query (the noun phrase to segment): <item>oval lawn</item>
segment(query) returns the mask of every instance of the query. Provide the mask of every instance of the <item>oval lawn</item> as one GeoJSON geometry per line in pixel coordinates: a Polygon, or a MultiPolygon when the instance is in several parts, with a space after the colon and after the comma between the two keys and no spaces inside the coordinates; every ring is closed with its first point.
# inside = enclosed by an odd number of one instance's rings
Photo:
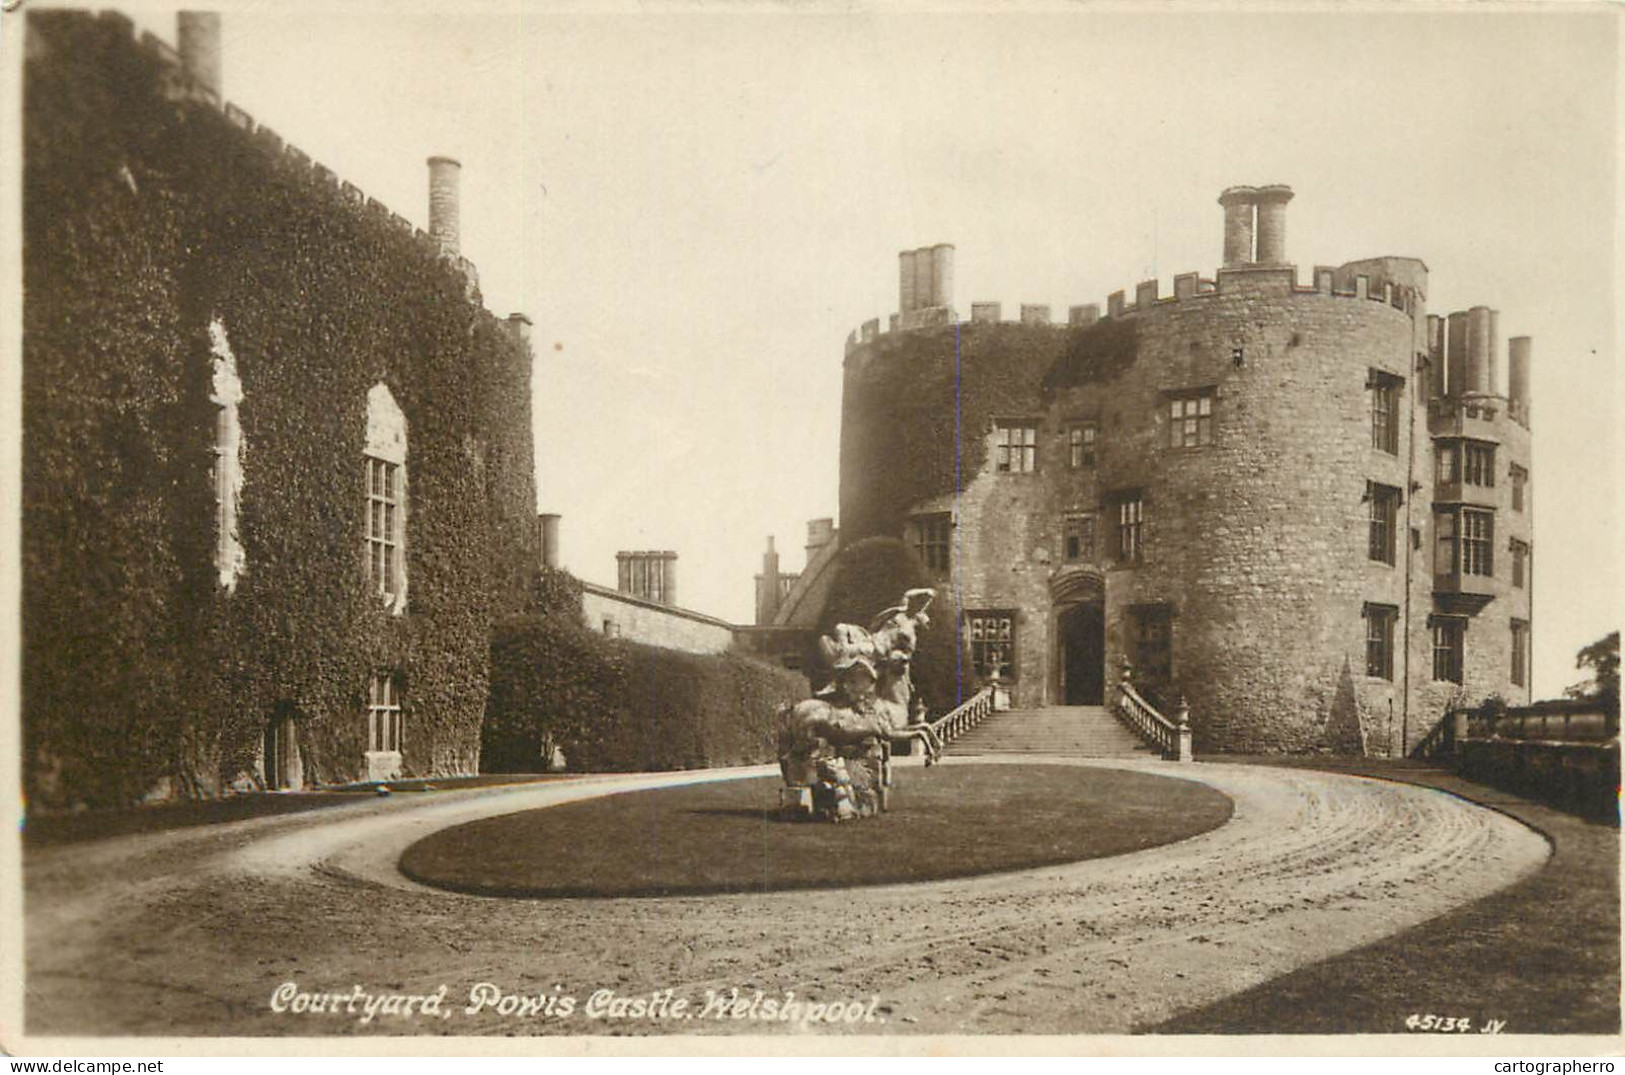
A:
{"type": "Polygon", "coordinates": [[[1181,840],[1215,828],[1230,819],[1230,798],[1201,783],[1140,772],[1072,765],[953,764],[929,770],[899,770],[886,814],[842,824],[785,819],[777,810],[778,777],[726,780],[622,793],[474,821],[439,831],[411,845],[400,858],[404,874],[424,884],[474,894],[539,898],[605,898],[743,893],[929,881],[1051,865],[1130,852],[1181,840]]]}

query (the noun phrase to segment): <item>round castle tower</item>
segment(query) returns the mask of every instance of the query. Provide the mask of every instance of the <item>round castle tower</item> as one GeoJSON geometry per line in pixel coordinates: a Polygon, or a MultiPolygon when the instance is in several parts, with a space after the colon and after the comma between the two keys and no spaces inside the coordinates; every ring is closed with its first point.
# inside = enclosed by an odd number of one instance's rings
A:
{"type": "Polygon", "coordinates": [[[974,303],[968,322],[952,310],[952,247],[939,246],[902,255],[902,309],[884,334],[873,320],[847,341],[840,498],[843,543],[879,533],[903,538],[959,597],[977,676],[999,675],[1018,706],[1107,703],[1123,665],[1170,710],[1182,693],[1188,701],[1198,751],[1407,753],[1437,722],[1448,701],[1497,693],[1514,703],[1529,700],[1528,339],[1512,341],[1511,399],[1494,394],[1494,313],[1427,317],[1425,264],[1392,256],[1318,268],[1305,284],[1285,258],[1286,186],[1228,188],[1224,193],[1224,263],[1212,280],[1185,273],[1165,298],[1154,280],[1109,297],[1104,319],[1095,305],[1072,306],[1067,325],[1051,324],[1048,306],[1023,305],[1019,322],[1001,321],[998,303],[974,303]]]}

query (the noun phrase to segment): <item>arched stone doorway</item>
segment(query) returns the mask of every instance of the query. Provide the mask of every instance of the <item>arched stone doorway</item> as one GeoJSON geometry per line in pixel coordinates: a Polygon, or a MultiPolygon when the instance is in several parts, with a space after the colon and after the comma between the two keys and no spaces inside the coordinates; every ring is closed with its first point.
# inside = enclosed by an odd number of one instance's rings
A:
{"type": "Polygon", "coordinates": [[[262,769],[266,790],[299,790],[302,786],[302,761],[299,753],[293,707],[284,703],[275,708],[263,731],[262,742],[262,769]]]}
{"type": "Polygon", "coordinates": [[[1054,610],[1054,700],[1063,705],[1103,705],[1105,700],[1106,670],[1105,580],[1099,571],[1091,567],[1074,567],[1063,570],[1051,579],[1051,594],[1054,610]]]}
{"type": "Polygon", "coordinates": [[[1058,611],[1057,664],[1060,671],[1060,695],[1062,703],[1068,705],[1103,705],[1105,690],[1105,611],[1103,601],[1087,601],[1069,605],[1058,611]]]}

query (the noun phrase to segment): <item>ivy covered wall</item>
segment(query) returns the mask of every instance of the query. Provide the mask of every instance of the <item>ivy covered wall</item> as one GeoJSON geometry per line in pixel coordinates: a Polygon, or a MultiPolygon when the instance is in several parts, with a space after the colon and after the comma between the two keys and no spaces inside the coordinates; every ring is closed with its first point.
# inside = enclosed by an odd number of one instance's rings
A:
{"type": "Polygon", "coordinates": [[[464,276],[425,243],[210,106],[162,92],[172,73],[155,53],[135,45],[123,20],[39,11],[29,15],[25,92],[23,431],[24,768],[30,808],[122,804],[158,794],[212,794],[257,772],[262,733],[273,712],[292,713],[306,783],[337,783],[362,775],[369,678],[390,669],[402,688],[404,773],[427,775],[476,770],[493,621],[520,608],[535,555],[529,349],[466,293],[464,276]],[[387,384],[409,423],[406,558],[411,595],[405,615],[390,615],[367,582],[364,446],[368,389],[387,384]],[[242,383],[243,482],[238,523],[246,564],[231,594],[219,585],[212,559],[216,539],[209,323],[224,325],[242,383]]]}

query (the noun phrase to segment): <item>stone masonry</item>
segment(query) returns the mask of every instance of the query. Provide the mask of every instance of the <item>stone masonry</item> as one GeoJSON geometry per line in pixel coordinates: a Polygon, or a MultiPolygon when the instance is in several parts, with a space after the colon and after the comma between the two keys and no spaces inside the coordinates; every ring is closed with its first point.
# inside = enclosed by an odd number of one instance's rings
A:
{"type": "MultiPolygon", "coordinates": [[[[849,401],[890,362],[906,362],[923,377],[960,375],[968,392],[979,382],[965,372],[995,368],[1005,410],[961,437],[988,437],[986,462],[953,493],[894,507],[904,519],[952,518],[951,556],[942,576],[968,617],[990,610],[1013,618],[1012,700],[1021,707],[1101,701],[1129,656],[1170,706],[1182,693],[1189,702],[1198,751],[1407,753],[1434,728],[1448,703],[1500,695],[1513,705],[1528,702],[1531,559],[1528,339],[1510,341],[1510,399],[1496,389],[1494,311],[1431,318],[1426,311],[1427,269],[1419,259],[1388,257],[1317,267],[1306,282],[1285,258],[1285,186],[1225,190],[1224,264],[1211,280],[1187,273],[1165,297],[1154,280],[1109,297],[1106,320],[1074,314],[1064,326],[1024,313],[1019,323],[1000,321],[995,304],[976,303],[974,317],[849,338],[845,368],[849,401]],[[1000,427],[1036,427],[1032,469],[1000,467],[1000,427]],[[1115,332],[1133,340],[1126,362],[1076,362],[1094,333],[1115,332]],[[1138,557],[1121,555],[1119,524],[1129,503],[1139,504],[1141,545],[1138,557]],[[1088,451],[1073,448],[1084,427],[1093,430],[1088,451]],[[1514,507],[1514,471],[1522,474],[1522,507],[1514,507]],[[1514,682],[1514,645],[1522,646],[1520,682],[1514,682]]],[[[885,465],[853,454],[844,443],[842,519],[849,518],[847,469],[885,465]]],[[[896,537],[918,541],[913,520],[896,537]]]]}

